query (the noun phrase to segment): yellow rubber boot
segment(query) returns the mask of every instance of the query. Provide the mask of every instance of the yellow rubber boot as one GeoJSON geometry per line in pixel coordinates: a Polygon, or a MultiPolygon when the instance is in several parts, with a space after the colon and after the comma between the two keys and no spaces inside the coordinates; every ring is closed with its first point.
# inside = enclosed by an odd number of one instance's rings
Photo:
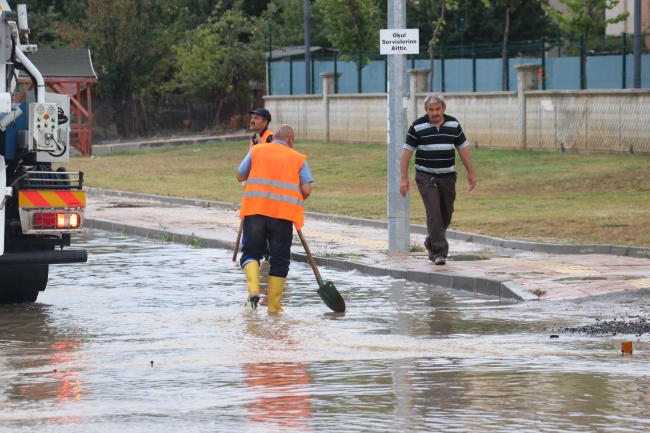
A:
{"type": "Polygon", "coordinates": [[[282,296],[286,280],[286,278],[282,278],[273,276],[268,276],[268,313],[278,312],[282,312],[284,311],[280,304],[281,296],[282,296]]]}
{"type": "Polygon", "coordinates": [[[260,266],[258,262],[254,260],[250,262],[243,268],[245,273],[248,289],[248,295],[247,302],[250,302],[252,310],[255,310],[259,301],[260,285],[260,274],[259,270],[260,266]]]}

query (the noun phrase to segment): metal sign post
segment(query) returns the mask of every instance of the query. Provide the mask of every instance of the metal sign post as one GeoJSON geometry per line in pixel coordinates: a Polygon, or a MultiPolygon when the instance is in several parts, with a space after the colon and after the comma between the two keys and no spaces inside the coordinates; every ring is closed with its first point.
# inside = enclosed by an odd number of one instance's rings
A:
{"type": "Polygon", "coordinates": [[[380,31],[380,40],[381,54],[388,55],[388,191],[388,243],[389,253],[410,253],[410,195],[402,197],[399,190],[400,180],[400,160],[407,129],[406,55],[411,53],[414,46],[419,50],[418,30],[412,30],[404,29],[406,23],[405,0],[388,0],[388,29],[380,31]]]}

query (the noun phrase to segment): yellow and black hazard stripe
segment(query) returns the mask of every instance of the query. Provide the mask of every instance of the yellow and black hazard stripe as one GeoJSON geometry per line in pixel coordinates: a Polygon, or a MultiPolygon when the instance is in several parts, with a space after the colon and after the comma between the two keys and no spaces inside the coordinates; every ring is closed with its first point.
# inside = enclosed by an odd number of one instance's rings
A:
{"type": "Polygon", "coordinates": [[[19,200],[18,198],[19,207],[86,207],[86,200],[85,191],[77,191],[59,190],[55,191],[51,190],[21,190],[19,193],[19,200]]]}

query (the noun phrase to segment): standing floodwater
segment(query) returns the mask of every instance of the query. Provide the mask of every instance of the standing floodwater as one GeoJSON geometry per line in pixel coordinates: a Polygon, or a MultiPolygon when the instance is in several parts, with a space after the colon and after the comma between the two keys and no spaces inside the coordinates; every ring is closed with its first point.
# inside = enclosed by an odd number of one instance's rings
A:
{"type": "Polygon", "coordinates": [[[334,432],[365,431],[650,431],[650,383],[646,345],[636,343],[634,356],[620,356],[618,339],[567,335],[550,340],[548,328],[581,324],[590,318],[574,312],[552,313],[536,303],[516,304],[454,291],[321,269],[324,279],[333,281],[346,300],[348,312],[342,315],[331,314],[316,293],[317,286],[307,265],[292,263],[283,302],[286,313],[270,317],[263,306],[255,317],[241,314],[246,294],[244,274],[231,260],[232,252],[157,243],[98,232],[80,237],[76,243],[89,249],[88,264],[51,267],[51,284],[34,305],[0,306],[0,431],[122,432],[197,431],[311,431],[334,432]]]}

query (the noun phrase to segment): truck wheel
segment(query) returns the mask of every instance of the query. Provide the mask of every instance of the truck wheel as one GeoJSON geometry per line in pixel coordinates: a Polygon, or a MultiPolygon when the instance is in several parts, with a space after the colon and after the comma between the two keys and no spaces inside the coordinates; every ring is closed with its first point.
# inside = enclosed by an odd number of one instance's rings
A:
{"type": "Polygon", "coordinates": [[[39,292],[37,291],[15,291],[13,292],[6,292],[0,293],[0,304],[8,304],[27,303],[31,303],[35,302],[38,296],[39,292]]]}
{"type": "Polygon", "coordinates": [[[39,265],[35,266],[22,266],[0,267],[0,281],[4,281],[0,290],[0,304],[10,304],[28,302],[35,302],[40,291],[44,291],[47,285],[49,269],[49,265],[39,265]]]}

